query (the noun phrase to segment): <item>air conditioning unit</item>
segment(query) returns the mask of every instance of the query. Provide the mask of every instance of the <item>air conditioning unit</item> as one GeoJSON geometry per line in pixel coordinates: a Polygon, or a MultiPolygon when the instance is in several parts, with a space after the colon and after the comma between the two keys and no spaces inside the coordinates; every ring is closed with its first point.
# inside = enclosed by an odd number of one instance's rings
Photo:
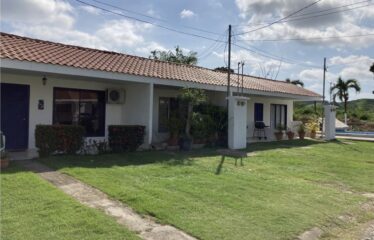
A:
{"type": "Polygon", "coordinates": [[[106,96],[106,102],[109,104],[120,104],[125,103],[125,90],[121,89],[107,89],[106,96]]]}

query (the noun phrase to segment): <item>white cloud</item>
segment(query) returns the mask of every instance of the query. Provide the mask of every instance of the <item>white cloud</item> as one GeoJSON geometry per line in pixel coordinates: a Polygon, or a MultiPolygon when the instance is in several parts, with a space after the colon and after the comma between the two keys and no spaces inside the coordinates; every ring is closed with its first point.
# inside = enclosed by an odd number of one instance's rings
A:
{"type": "Polygon", "coordinates": [[[180,13],[180,16],[182,19],[187,18],[191,18],[195,16],[195,13],[192,11],[187,9],[183,9],[180,13]]]}
{"type": "MultiPolygon", "coordinates": [[[[326,96],[329,96],[329,82],[335,83],[338,77],[341,76],[343,80],[352,79],[352,78],[358,80],[362,88],[361,93],[357,94],[351,91],[350,97],[351,99],[364,98],[373,98],[374,96],[371,92],[374,90],[374,81],[373,74],[369,71],[370,65],[374,62],[374,58],[363,56],[351,55],[346,57],[337,56],[330,58],[328,62],[328,66],[331,66],[326,74],[326,96]]],[[[306,88],[310,89],[319,93],[323,92],[322,91],[323,81],[323,71],[319,69],[307,69],[300,72],[298,77],[305,83],[306,88]]]]}
{"type": "Polygon", "coordinates": [[[28,25],[46,25],[58,27],[63,28],[70,28],[74,23],[73,11],[73,7],[68,3],[64,1],[40,0],[12,0],[10,1],[2,1],[1,12],[2,18],[1,16],[2,21],[14,24],[26,23],[28,25]]]}
{"type": "MultiPolygon", "coordinates": [[[[289,38],[311,38],[343,36],[367,34],[374,34],[373,29],[366,24],[362,24],[365,20],[374,19],[374,11],[371,6],[370,7],[358,8],[352,11],[345,11],[334,14],[306,19],[299,21],[291,21],[272,25],[272,26],[259,30],[247,35],[242,35],[243,39],[266,39],[289,38]]],[[[286,16],[305,6],[313,1],[307,1],[291,0],[287,1],[281,0],[236,0],[236,4],[238,8],[246,26],[242,28],[239,32],[251,31],[261,26],[265,26],[264,22],[271,22],[286,16]],[[257,24],[262,23],[262,25],[257,24]]],[[[309,40],[303,42],[305,43],[316,43],[335,48],[360,48],[372,46],[374,37],[363,37],[361,38],[339,38],[320,40],[309,40]]],[[[313,12],[324,11],[318,14],[328,13],[332,11],[326,12],[325,10],[335,7],[357,2],[345,0],[343,4],[340,0],[325,0],[318,3],[298,14],[293,18],[300,18],[302,14],[310,14],[303,17],[319,15],[313,12]]],[[[363,6],[368,3],[363,3],[352,7],[363,6]]],[[[338,10],[345,10],[348,8],[342,8],[338,10]]]]}
{"type": "Polygon", "coordinates": [[[88,6],[80,6],[79,8],[86,12],[94,15],[98,15],[102,13],[103,12],[99,9],[91,6],[86,5],[88,6]]]}
{"type": "MultiPolygon", "coordinates": [[[[291,65],[287,63],[275,60],[262,57],[244,50],[240,50],[238,51],[233,51],[231,57],[231,66],[237,73],[237,66],[238,62],[243,61],[245,62],[244,68],[244,72],[255,76],[266,77],[266,78],[275,79],[279,68],[279,72],[283,71],[283,70],[291,68],[291,65]]],[[[227,60],[227,56],[222,53],[213,52],[213,55],[221,59],[226,58],[227,60]]]]}
{"type": "Polygon", "coordinates": [[[93,9],[80,6],[75,9],[69,4],[59,0],[16,0],[12,1],[6,1],[2,9],[2,14],[5,13],[1,21],[5,21],[12,26],[12,33],[19,35],[32,37],[57,42],[99,49],[123,52],[133,54],[148,55],[150,50],[159,49],[164,49],[161,45],[154,41],[146,41],[144,36],[153,29],[151,25],[147,24],[134,22],[126,19],[114,20],[108,20],[96,26],[96,30],[89,32],[78,30],[75,25],[78,16],[76,13],[77,10],[87,11],[93,14],[100,14],[93,9]],[[17,3],[21,7],[17,8],[13,3],[17,3]]]}
{"type": "Polygon", "coordinates": [[[169,50],[167,49],[158,43],[153,41],[136,48],[136,50],[137,52],[144,55],[145,56],[150,55],[150,52],[154,50],[165,51],[169,50]]]}
{"type": "Polygon", "coordinates": [[[141,34],[141,33],[150,28],[150,25],[146,24],[141,24],[132,22],[128,20],[110,20],[103,24],[98,30],[95,35],[103,41],[103,42],[110,43],[111,46],[116,49],[123,47],[121,46],[126,46],[131,47],[140,44],[144,43],[144,39],[141,34]]]}

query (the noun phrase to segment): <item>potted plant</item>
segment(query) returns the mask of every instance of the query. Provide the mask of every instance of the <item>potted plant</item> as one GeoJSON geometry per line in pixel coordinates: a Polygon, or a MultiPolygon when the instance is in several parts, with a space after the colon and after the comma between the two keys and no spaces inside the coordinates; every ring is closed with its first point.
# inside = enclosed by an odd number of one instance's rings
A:
{"type": "Polygon", "coordinates": [[[305,137],[306,132],[305,130],[305,126],[303,123],[299,125],[298,130],[298,134],[300,139],[303,140],[305,137]]]}
{"type": "Polygon", "coordinates": [[[206,101],[206,96],[205,91],[201,89],[187,88],[183,88],[180,93],[179,96],[180,99],[187,104],[187,114],[186,118],[185,131],[184,135],[179,141],[180,148],[183,150],[189,150],[193,147],[192,146],[191,123],[193,111],[193,107],[206,101]]]}
{"type": "Polygon", "coordinates": [[[315,121],[313,120],[307,123],[307,126],[306,126],[310,133],[310,137],[314,139],[316,138],[316,132],[318,131],[319,127],[318,121],[315,121]]]}
{"type": "Polygon", "coordinates": [[[178,144],[180,132],[183,127],[182,122],[180,119],[175,116],[173,116],[169,119],[168,124],[168,128],[170,136],[169,135],[168,144],[170,146],[177,146],[178,144]]]}
{"type": "Polygon", "coordinates": [[[295,133],[289,128],[288,128],[286,133],[289,140],[293,140],[294,138],[295,133]]]}
{"type": "Polygon", "coordinates": [[[0,160],[0,169],[3,169],[8,167],[9,165],[9,158],[7,152],[5,150],[5,136],[0,131],[0,155],[1,153],[0,160]]]}
{"type": "Polygon", "coordinates": [[[277,141],[278,141],[282,140],[283,136],[284,126],[282,124],[278,124],[276,127],[276,131],[274,133],[275,136],[277,141]]]}

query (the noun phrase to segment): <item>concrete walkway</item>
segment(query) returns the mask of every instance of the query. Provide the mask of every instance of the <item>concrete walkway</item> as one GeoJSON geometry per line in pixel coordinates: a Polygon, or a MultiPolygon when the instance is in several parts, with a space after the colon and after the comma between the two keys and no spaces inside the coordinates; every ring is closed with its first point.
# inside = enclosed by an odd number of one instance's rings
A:
{"type": "Polygon", "coordinates": [[[166,225],[162,225],[157,223],[149,217],[142,217],[127,206],[117,201],[111,199],[104,193],[67,175],[54,170],[40,163],[33,161],[26,160],[17,162],[20,164],[26,169],[36,173],[41,177],[77,200],[81,203],[92,208],[100,209],[108,215],[115,218],[118,223],[137,233],[142,239],[149,240],[194,240],[194,238],[179,230],[172,226],[166,225]]]}

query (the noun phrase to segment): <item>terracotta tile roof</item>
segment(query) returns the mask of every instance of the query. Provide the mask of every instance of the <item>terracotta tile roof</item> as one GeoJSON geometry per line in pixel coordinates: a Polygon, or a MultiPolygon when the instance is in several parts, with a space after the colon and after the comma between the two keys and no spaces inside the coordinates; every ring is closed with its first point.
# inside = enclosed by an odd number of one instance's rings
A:
{"type": "MultiPolygon", "coordinates": [[[[0,39],[1,43],[0,50],[0,57],[16,60],[53,64],[88,69],[129,74],[164,79],[176,80],[214,85],[227,86],[227,74],[200,67],[165,62],[119,53],[75,46],[28,38],[5,33],[0,33],[0,39]]],[[[244,88],[266,92],[282,93],[313,97],[320,97],[320,95],[306,89],[281,81],[277,81],[251,76],[244,76],[244,88]]],[[[232,86],[236,86],[237,74],[232,75],[232,86]]]]}

